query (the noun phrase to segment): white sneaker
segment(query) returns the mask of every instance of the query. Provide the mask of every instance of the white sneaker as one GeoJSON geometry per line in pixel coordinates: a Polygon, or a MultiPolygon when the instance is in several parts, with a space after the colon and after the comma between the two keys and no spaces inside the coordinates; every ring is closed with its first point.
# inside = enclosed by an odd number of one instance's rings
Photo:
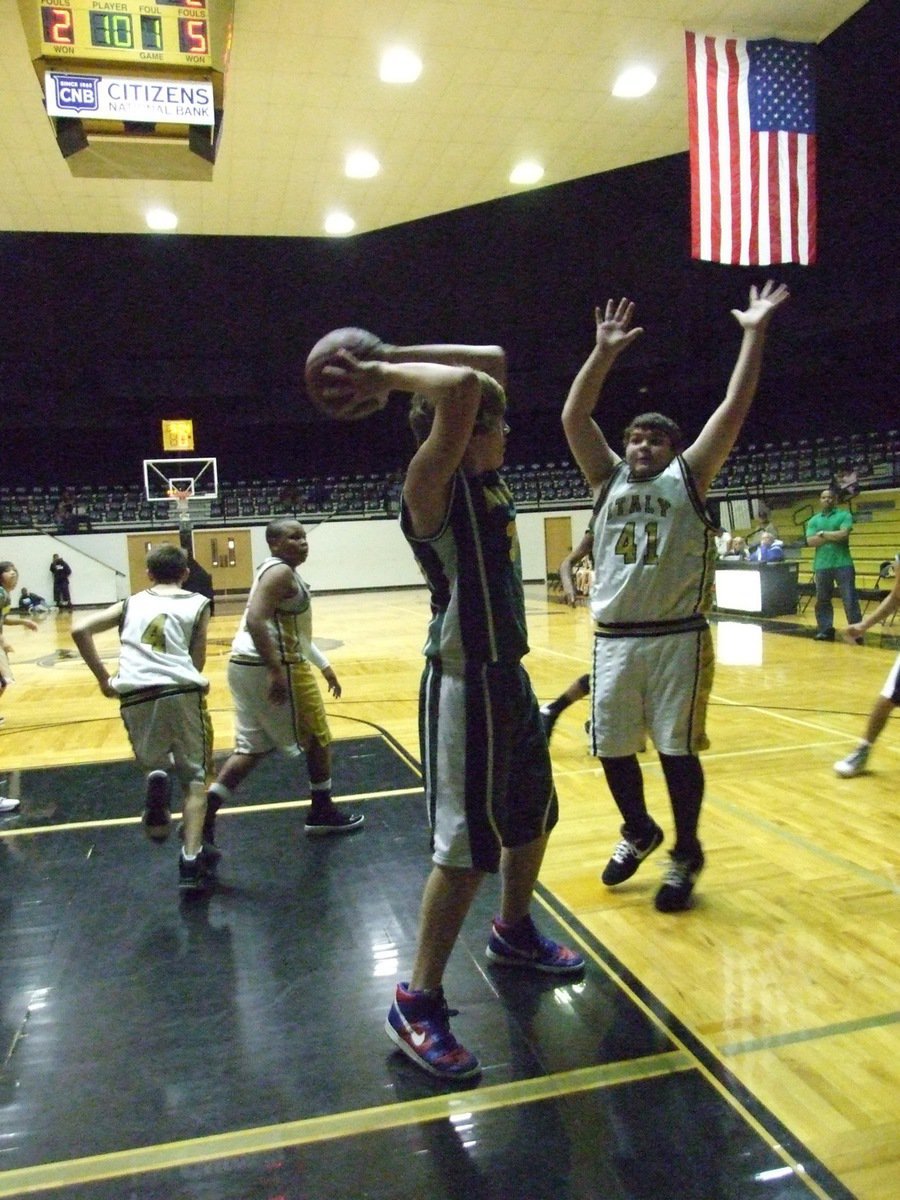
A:
{"type": "Polygon", "coordinates": [[[864,743],[843,759],[834,763],[833,768],[838,775],[847,778],[857,776],[865,771],[871,747],[864,743]]]}
{"type": "Polygon", "coordinates": [[[20,799],[12,798],[0,797],[0,814],[6,814],[14,812],[18,810],[20,806],[20,799]]]}

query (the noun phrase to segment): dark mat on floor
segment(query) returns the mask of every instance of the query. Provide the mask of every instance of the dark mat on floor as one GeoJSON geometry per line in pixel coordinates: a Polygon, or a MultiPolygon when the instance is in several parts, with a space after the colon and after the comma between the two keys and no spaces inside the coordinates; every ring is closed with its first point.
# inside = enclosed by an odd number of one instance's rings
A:
{"type": "MultiPolygon", "coordinates": [[[[13,775],[18,789],[8,792],[21,798],[21,813],[14,819],[20,824],[56,824],[139,816],[144,804],[144,777],[132,761],[14,771],[8,764],[3,771],[9,780],[13,775]]],[[[421,787],[420,776],[387,738],[374,734],[369,736],[333,742],[333,791],[336,798],[378,791],[421,787]]],[[[234,802],[239,806],[308,799],[309,791],[304,759],[295,761],[276,754],[268,755],[242,784],[234,802]]],[[[217,767],[227,755],[217,755],[217,767]]]]}
{"type": "MultiPolygon", "coordinates": [[[[810,1193],[772,1146],[787,1146],[833,1200],[846,1200],[847,1193],[749,1097],[759,1131],[683,1053],[674,1074],[667,1067],[676,1048],[667,1013],[620,985],[621,968],[582,930],[582,944],[593,951],[583,978],[563,980],[488,965],[484,950],[498,898],[498,880],[484,881],[444,978],[456,1033],[483,1061],[479,1095],[525,1087],[501,1103],[480,1108],[467,1090],[458,1091],[450,1116],[418,1110],[453,1089],[424,1075],[394,1049],[382,1030],[396,979],[407,978],[415,947],[421,891],[429,871],[428,838],[417,774],[388,742],[376,737],[335,744],[337,793],[370,793],[357,805],[367,819],[359,832],[325,840],[304,837],[302,809],[223,812],[216,834],[224,854],[215,891],[187,901],[177,893],[177,839],[153,846],[135,826],[101,825],[0,837],[0,1125],[3,1131],[0,1195],[32,1194],[34,1167],[87,1158],[72,1174],[51,1167],[48,1196],[69,1200],[477,1200],[799,1200],[810,1193]],[[210,1143],[203,1162],[136,1173],[132,1156],[113,1164],[102,1156],[233,1133],[226,1158],[210,1143]],[[341,1123],[324,1137],[279,1147],[239,1139],[265,1127],[331,1118],[341,1123]],[[569,1089],[569,1072],[615,1070],[616,1083],[604,1087],[602,1074],[569,1089]],[[530,1099],[527,1087],[552,1076],[556,1096],[530,1099]],[[395,1127],[367,1126],[368,1114],[397,1109],[395,1127]],[[376,795],[407,786],[409,795],[376,795]]],[[[58,788],[87,817],[131,809],[135,794],[130,763],[22,773],[28,794],[52,804],[58,788]],[[130,779],[128,804],[115,794],[130,779]]],[[[241,791],[255,802],[292,795],[273,759],[241,791]]],[[[566,938],[567,913],[535,903],[536,918],[550,937],[566,938]]]]}

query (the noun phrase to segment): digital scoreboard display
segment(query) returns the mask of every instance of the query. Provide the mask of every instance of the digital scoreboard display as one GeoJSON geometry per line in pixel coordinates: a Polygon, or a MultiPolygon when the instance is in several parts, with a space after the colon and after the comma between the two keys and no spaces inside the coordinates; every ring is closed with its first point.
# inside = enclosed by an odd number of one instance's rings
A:
{"type": "Polygon", "coordinates": [[[209,179],[216,156],[225,105],[225,84],[233,30],[234,0],[17,0],[30,57],[42,88],[44,104],[56,141],[73,174],[85,178],[209,179]]]}
{"type": "Polygon", "coordinates": [[[66,61],[137,66],[175,66],[199,69],[222,69],[227,49],[222,43],[224,28],[220,15],[221,3],[214,0],[67,0],[55,4],[35,3],[40,19],[38,35],[41,39],[35,55],[49,64],[60,65],[66,61]]]}

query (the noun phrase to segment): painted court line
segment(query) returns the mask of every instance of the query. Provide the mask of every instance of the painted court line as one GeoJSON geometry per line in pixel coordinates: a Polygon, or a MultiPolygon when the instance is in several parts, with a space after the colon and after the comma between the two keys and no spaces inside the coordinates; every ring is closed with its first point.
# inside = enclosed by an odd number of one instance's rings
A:
{"type": "Polygon", "coordinates": [[[180,1141],[0,1172],[0,1198],[27,1195],[49,1189],[80,1185],[132,1175],[202,1165],[215,1160],[390,1130],[424,1122],[450,1119],[462,1112],[474,1114],[551,1099],[559,1099],[576,1093],[693,1069],[695,1065],[689,1054],[670,1052],[641,1059],[615,1063],[472,1090],[452,1092],[410,1101],[180,1141]]]}
{"type": "MultiPolygon", "coordinates": [[[[123,818],[109,818],[4,830],[0,831],[0,839],[34,835],[141,824],[142,814],[123,818]]],[[[310,799],[228,807],[219,810],[219,815],[236,815],[304,808],[310,806],[310,799]]],[[[414,787],[334,796],[336,802],[359,802],[380,798],[411,795],[419,795],[421,787],[414,787]]],[[[176,822],[182,818],[182,813],[172,811],[171,818],[176,822]]]]}
{"type": "Polygon", "coordinates": [[[900,1022],[900,1011],[897,1011],[851,1021],[835,1023],[815,1028],[748,1040],[720,1047],[718,1052],[724,1057],[729,1057],[792,1045],[804,1042],[821,1040],[825,1038],[855,1033],[869,1028],[884,1028],[900,1022]]]}

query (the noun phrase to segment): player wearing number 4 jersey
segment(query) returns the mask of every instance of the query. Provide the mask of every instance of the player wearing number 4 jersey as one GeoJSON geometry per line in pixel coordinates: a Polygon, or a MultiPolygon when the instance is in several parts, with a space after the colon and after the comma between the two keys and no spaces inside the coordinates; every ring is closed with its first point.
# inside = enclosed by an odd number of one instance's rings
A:
{"type": "Polygon", "coordinates": [[[752,287],[747,310],[732,310],[744,333],[741,347],[724,400],[709,418],[695,441],[682,450],[682,433],[674,421],[658,413],[641,413],[625,430],[624,459],[611,449],[593,416],[606,377],[614,361],[643,331],[631,326],[635,306],[625,299],[595,311],[595,346],[573,382],[561,418],[571,450],[594,493],[594,579],[589,602],[595,625],[591,688],[593,699],[592,744],[622,818],[621,838],[601,878],[609,887],[626,881],[663,841],[663,831],[647,812],[637,754],[649,733],[660,757],[673,811],[676,838],[667,872],[654,900],[657,910],[671,912],[685,910],[705,860],[697,832],[705,782],[698,752],[707,746],[705,719],[713,669],[712,645],[706,617],[712,597],[715,528],[702,511],[707,490],[732,449],[756,392],[768,322],[789,292],[768,282],[759,292],[752,287]]]}
{"type": "Polygon", "coordinates": [[[183,549],[165,544],[151,551],[146,560],[151,587],[78,622],[72,632],[73,639],[105,696],[120,700],[121,713],[137,762],[147,775],[144,826],[147,837],[160,842],[168,836],[171,804],[169,770],[175,772],[183,789],[183,845],[179,861],[179,887],[185,891],[202,890],[215,865],[215,851],[202,846],[202,831],[206,808],[205,786],[212,764],[212,728],[206,705],[207,679],[203,676],[210,602],[207,597],[182,589],[190,567],[183,549]],[[120,643],[118,672],[111,677],[96,647],[94,636],[118,626],[120,643]]]}

